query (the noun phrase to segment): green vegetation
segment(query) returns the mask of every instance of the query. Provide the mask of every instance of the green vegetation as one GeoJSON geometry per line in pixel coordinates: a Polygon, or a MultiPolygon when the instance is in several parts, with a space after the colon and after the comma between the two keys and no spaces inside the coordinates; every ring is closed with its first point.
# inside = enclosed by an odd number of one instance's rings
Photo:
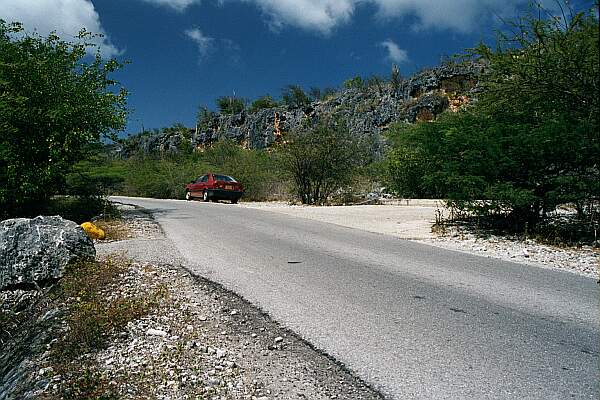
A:
{"type": "Polygon", "coordinates": [[[246,100],[237,97],[229,96],[225,96],[217,98],[216,103],[220,113],[225,115],[229,115],[238,114],[245,110],[246,106],[246,100]]]}
{"type": "Polygon", "coordinates": [[[355,136],[351,135],[346,126],[340,121],[324,121],[313,127],[308,127],[305,132],[297,132],[288,138],[289,142],[280,149],[279,159],[281,166],[291,180],[294,191],[303,204],[325,204],[334,193],[351,183],[364,158],[362,152],[363,147],[355,136]]]}
{"type": "Polygon", "coordinates": [[[282,195],[285,191],[285,185],[281,179],[281,173],[273,155],[266,151],[262,150],[257,150],[245,149],[236,144],[234,141],[219,141],[203,153],[202,158],[209,166],[209,170],[215,172],[221,172],[234,177],[244,186],[245,193],[243,199],[246,201],[258,201],[274,199],[282,195]]]}
{"type": "Polygon", "coordinates": [[[390,84],[392,91],[393,95],[397,94],[402,84],[403,80],[403,78],[397,65],[393,63],[392,70],[390,76],[390,84]]]}
{"type": "Polygon", "coordinates": [[[471,57],[488,64],[488,71],[480,81],[483,90],[474,106],[456,114],[448,114],[431,123],[421,123],[411,126],[397,125],[388,133],[393,147],[387,157],[390,184],[400,195],[409,196],[446,198],[456,210],[500,223],[518,231],[533,230],[560,204],[573,203],[581,220],[588,221],[588,232],[597,229],[600,194],[599,71],[598,18],[591,12],[575,14],[567,19],[539,19],[538,14],[525,16],[513,24],[514,36],[499,35],[498,47],[493,49],[483,44],[472,50],[471,57]]]}
{"type": "Polygon", "coordinates": [[[103,135],[107,135],[124,128],[126,92],[109,76],[121,67],[115,60],[103,61],[98,52],[90,63],[84,60],[90,45],[81,43],[89,39],[91,35],[85,31],[80,34],[77,43],[64,42],[52,34],[46,38],[25,33],[20,24],[10,24],[0,21],[0,219],[16,215],[23,216],[36,214],[45,209],[52,195],[56,194],[63,186],[65,173],[74,163],[85,158],[87,145],[98,141],[103,135]]]}
{"type": "Polygon", "coordinates": [[[198,152],[158,153],[147,154],[139,152],[125,159],[112,158],[105,153],[93,159],[78,163],[75,167],[75,172],[68,176],[67,181],[83,182],[79,187],[69,190],[74,193],[91,189],[101,190],[103,195],[115,194],[144,197],[184,199],[184,185],[206,172],[222,173],[233,176],[242,183],[245,189],[244,200],[264,200],[276,197],[285,191],[285,186],[282,182],[273,156],[268,151],[244,149],[232,141],[220,141],[198,152]]]}
{"type": "Polygon", "coordinates": [[[304,91],[300,86],[296,85],[289,85],[282,90],[282,103],[290,107],[297,108],[301,108],[310,105],[311,99],[304,91]]]}
{"type": "Polygon", "coordinates": [[[343,87],[346,89],[355,89],[362,90],[366,87],[366,83],[362,78],[361,76],[356,76],[352,78],[345,81],[344,80],[343,87]]]}
{"type": "Polygon", "coordinates": [[[263,109],[268,109],[276,107],[280,106],[279,105],[279,103],[273,99],[270,95],[266,95],[261,97],[260,97],[253,102],[250,107],[249,110],[250,113],[254,113],[263,109]]]}

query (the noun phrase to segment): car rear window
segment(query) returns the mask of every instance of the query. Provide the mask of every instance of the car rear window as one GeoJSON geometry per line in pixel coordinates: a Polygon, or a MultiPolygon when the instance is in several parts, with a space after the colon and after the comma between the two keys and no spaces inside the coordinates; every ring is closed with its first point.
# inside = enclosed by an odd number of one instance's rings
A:
{"type": "Polygon", "coordinates": [[[218,181],[231,182],[236,182],[236,180],[229,176],[223,175],[213,175],[214,179],[218,181]]]}

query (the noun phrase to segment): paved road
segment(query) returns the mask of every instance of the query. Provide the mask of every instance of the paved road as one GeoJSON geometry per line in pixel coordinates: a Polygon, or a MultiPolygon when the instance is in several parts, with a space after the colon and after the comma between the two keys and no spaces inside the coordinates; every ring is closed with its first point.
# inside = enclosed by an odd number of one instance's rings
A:
{"type": "Polygon", "coordinates": [[[577,275],[494,260],[441,249],[386,236],[270,212],[225,204],[125,198],[115,198],[120,201],[141,206],[151,211],[173,243],[181,259],[197,272],[230,288],[261,307],[276,319],[341,361],[392,399],[537,399],[600,398],[600,310],[598,286],[594,280],[577,275]]]}

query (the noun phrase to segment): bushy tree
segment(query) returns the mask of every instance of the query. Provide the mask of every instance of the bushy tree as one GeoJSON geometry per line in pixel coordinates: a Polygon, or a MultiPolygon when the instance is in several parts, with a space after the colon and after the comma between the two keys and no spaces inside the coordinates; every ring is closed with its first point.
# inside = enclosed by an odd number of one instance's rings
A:
{"type": "Polygon", "coordinates": [[[263,109],[268,109],[273,108],[279,106],[278,102],[273,99],[270,95],[266,95],[256,99],[251,105],[249,109],[249,112],[253,113],[263,109]]]}
{"type": "Polygon", "coordinates": [[[311,100],[316,101],[322,100],[320,101],[326,100],[331,97],[335,95],[337,91],[335,88],[329,87],[323,88],[315,87],[311,87],[309,93],[311,100]]]}
{"type": "Polygon", "coordinates": [[[488,73],[481,77],[480,84],[483,90],[474,106],[457,114],[449,114],[432,123],[422,123],[412,126],[398,126],[390,132],[393,145],[388,157],[389,175],[396,190],[406,195],[445,197],[458,207],[482,215],[505,215],[516,228],[533,227],[559,204],[573,202],[582,215],[600,200],[600,132],[598,122],[600,93],[598,84],[599,74],[598,20],[593,11],[588,13],[574,13],[568,18],[539,18],[540,14],[526,15],[514,24],[514,36],[500,35],[496,49],[481,44],[471,54],[488,65],[488,73]]]}
{"type": "Polygon", "coordinates": [[[216,103],[220,113],[229,115],[241,113],[245,109],[246,105],[246,100],[237,97],[229,96],[225,96],[217,98],[216,103]]]}
{"type": "Polygon", "coordinates": [[[351,134],[345,124],[339,121],[324,120],[313,127],[308,127],[302,131],[296,132],[287,137],[287,141],[279,151],[281,166],[289,175],[296,194],[303,204],[324,204],[335,191],[350,183],[356,170],[365,160],[359,140],[351,134]]]}
{"type": "Polygon", "coordinates": [[[20,24],[8,24],[0,19],[0,217],[31,214],[62,186],[65,174],[75,162],[85,157],[85,149],[88,144],[123,128],[126,114],[126,92],[111,78],[111,74],[121,67],[116,60],[104,61],[98,52],[95,57],[87,56],[89,33],[81,32],[77,43],[67,43],[52,33],[46,38],[25,33],[20,24]]]}
{"type": "Polygon", "coordinates": [[[363,90],[366,86],[366,84],[362,77],[357,75],[358,76],[356,76],[345,81],[344,80],[343,87],[346,89],[354,89],[363,90]]]}
{"type": "Polygon", "coordinates": [[[289,85],[282,90],[282,103],[290,107],[297,108],[301,108],[310,105],[311,101],[310,97],[308,96],[300,86],[296,85],[289,85]]]}

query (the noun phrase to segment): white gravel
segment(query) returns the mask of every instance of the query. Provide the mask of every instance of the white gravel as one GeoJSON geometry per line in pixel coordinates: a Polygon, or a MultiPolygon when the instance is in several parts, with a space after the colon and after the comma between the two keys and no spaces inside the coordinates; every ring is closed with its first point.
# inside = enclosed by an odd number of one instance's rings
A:
{"type": "Polygon", "coordinates": [[[241,206],[286,214],[296,217],[311,219],[366,231],[394,236],[452,250],[546,268],[558,269],[598,279],[600,267],[600,252],[589,246],[578,248],[562,248],[541,244],[529,239],[511,238],[494,236],[480,237],[468,232],[452,229],[441,235],[432,232],[432,226],[435,222],[436,214],[441,212],[443,217],[449,213],[438,200],[411,200],[407,201],[399,201],[392,205],[331,206],[325,207],[291,205],[280,202],[256,202],[242,203],[241,206]]]}

